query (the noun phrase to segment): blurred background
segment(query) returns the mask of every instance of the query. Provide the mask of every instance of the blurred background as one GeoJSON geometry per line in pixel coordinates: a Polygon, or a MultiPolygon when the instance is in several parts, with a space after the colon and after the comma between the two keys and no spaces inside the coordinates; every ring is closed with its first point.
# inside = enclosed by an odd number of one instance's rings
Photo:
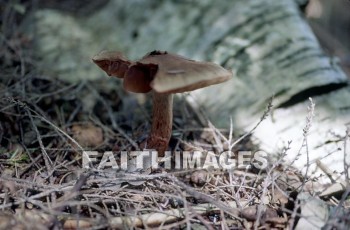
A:
{"type": "Polygon", "coordinates": [[[346,72],[349,77],[350,73],[350,55],[349,51],[350,47],[350,2],[342,0],[310,0],[306,8],[306,16],[313,30],[325,51],[330,55],[339,56],[341,65],[346,72]]]}
{"type": "MultiPolygon", "coordinates": [[[[35,0],[29,1],[13,0],[9,1],[1,1],[1,40],[0,63],[5,64],[11,64],[13,60],[17,59],[22,55],[15,55],[14,52],[19,52],[23,48],[33,49],[29,52],[37,57],[36,63],[43,70],[58,75],[62,78],[71,81],[75,79],[92,79],[102,74],[86,60],[102,49],[125,50],[131,58],[139,58],[140,53],[148,52],[149,41],[143,41],[145,50],[132,50],[133,42],[138,42],[137,38],[140,33],[149,33],[150,39],[159,35],[159,31],[147,31],[137,30],[138,25],[128,23],[128,17],[132,16],[140,24],[144,23],[144,17],[151,18],[152,8],[156,8],[159,2],[154,0],[151,4],[146,4],[144,0],[130,1],[136,4],[118,0],[114,1],[103,0],[99,1],[90,1],[86,0],[74,1],[35,0]],[[62,54],[65,50],[75,55],[62,54]],[[119,15],[129,11],[128,15],[119,15]],[[140,16],[134,16],[140,12],[140,16]],[[130,38],[135,40],[129,42],[130,38]],[[47,68],[50,64],[52,68],[47,68]]],[[[302,8],[312,28],[325,51],[330,55],[338,57],[343,68],[349,74],[350,59],[349,55],[350,39],[350,11],[349,1],[341,0],[303,0],[302,8]]],[[[190,51],[177,47],[173,50],[184,55],[188,54],[194,59],[190,51]]],[[[176,0],[185,3],[195,11],[195,2],[188,0],[176,0]]],[[[166,14],[172,14],[171,1],[164,1],[169,2],[166,14]]],[[[188,36],[191,40],[191,34],[197,31],[188,31],[188,36]]],[[[164,42],[153,41],[161,47],[164,42]]],[[[177,28],[173,29],[175,37],[177,28]]],[[[208,17],[215,17],[215,15],[208,15],[208,17]]],[[[178,12],[180,19],[182,13],[178,12]]],[[[163,48],[168,48],[166,43],[163,48]]],[[[217,11],[221,11],[219,5],[217,11]]],[[[137,43],[136,48],[141,46],[137,43]]]]}

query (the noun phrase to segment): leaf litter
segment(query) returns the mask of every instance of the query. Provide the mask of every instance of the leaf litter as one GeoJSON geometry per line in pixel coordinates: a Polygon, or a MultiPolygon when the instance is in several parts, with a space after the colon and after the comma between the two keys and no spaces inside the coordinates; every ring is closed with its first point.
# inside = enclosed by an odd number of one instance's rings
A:
{"type": "MultiPolygon", "coordinates": [[[[346,226],[349,222],[349,189],[339,189],[331,191],[317,183],[317,178],[306,177],[282,160],[288,149],[288,145],[281,153],[279,159],[270,158],[267,170],[253,168],[238,168],[231,171],[195,169],[168,171],[162,167],[155,169],[148,168],[143,171],[131,170],[127,172],[112,170],[87,170],[82,167],[82,149],[100,152],[110,151],[136,150],[138,145],[145,139],[150,127],[150,101],[125,93],[114,79],[87,80],[76,83],[70,83],[42,73],[36,66],[36,57],[31,56],[32,38],[13,30],[6,30],[0,44],[6,48],[1,50],[0,112],[0,229],[42,229],[53,228],[76,229],[108,229],[143,228],[182,229],[186,227],[214,229],[255,228],[290,229],[294,227],[300,228],[299,222],[314,223],[330,226],[346,226]],[[326,213],[330,210],[333,220],[329,221],[326,213]],[[312,212],[324,214],[310,216],[312,212]],[[319,196],[326,189],[328,194],[319,196]]],[[[258,150],[258,146],[253,144],[249,134],[238,135],[231,129],[218,129],[205,119],[205,114],[185,101],[186,95],[176,99],[175,103],[173,133],[169,146],[172,151],[213,151],[216,155],[223,151],[258,150]]],[[[9,16],[7,27],[20,22],[18,12],[9,16]]],[[[261,123],[272,109],[270,103],[266,113],[262,116],[261,123]]]]}

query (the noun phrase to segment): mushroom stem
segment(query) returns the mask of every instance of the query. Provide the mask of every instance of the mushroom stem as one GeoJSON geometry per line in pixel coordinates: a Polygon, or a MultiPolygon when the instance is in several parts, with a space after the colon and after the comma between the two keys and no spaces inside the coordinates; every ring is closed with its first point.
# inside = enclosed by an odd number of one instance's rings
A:
{"type": "Polygon", "coordinates": [[[154,149],[158,151],[158,156],[164,156],[164,152],[166,151],[171,136],[172,130],[173,108],[173,95],[166,93],[158,93],[153,90],[153,109],[152,126],[150,135],[147,141],[147,149],[154,149]]]}

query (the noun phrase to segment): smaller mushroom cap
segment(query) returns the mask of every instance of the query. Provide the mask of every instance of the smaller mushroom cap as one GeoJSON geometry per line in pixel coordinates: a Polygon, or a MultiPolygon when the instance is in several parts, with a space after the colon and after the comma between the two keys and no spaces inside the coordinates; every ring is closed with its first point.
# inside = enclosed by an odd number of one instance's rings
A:
{"type": "Polygon", "coordinates": [[[167,53],[168,52],[153,51],[142,58],[138,63],[145,64],[154,64],[159,67],[154,76],[150,77],[154,79],[150,83],[151,88],[159,93],[179,93],[191,91],[211,85],[221,83],[229,80],[232,76],[232,72],[216,64],[208,62],[197,62],[178,55],[167,53]]]}
{"type": "Polygon", "coordinates": [[[96,64],[110,76],[114,76],[119,78],[123,78],[130,65],[132,64],[126,57],[119,52],[112,52],[102,51],[102,52],[96,55],[92,58],[93,62],[96,64]]]}

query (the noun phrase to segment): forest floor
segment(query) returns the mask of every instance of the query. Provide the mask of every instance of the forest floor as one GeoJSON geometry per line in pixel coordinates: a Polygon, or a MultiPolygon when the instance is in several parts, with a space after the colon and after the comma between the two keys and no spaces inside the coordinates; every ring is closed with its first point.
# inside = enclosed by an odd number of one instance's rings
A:
{"type": "MultiPolygon", "coordinates": [[[[130,169],[126,171],[111,168],[103,169],[95,167],[84,168],[83,151],[98,151],[100,160],[104,152],[113,150],[118,163],[122,151],[134,151],[147,136],[150,122],[150,100],[121,92],[112,84],[118,84],[116,79],[91,80],[78,83],[69,83],[42,73],[36,64],[37,57],[33,55],[33,40],[18,29],[24,17],[20,5],[14,6],[0,6],[8,14],[2,17],[0,64],[0,229],[112,229],[141,228],[184,229],[188,227],[195,229],[289,229],[307,226],[346,229],[350,224],[350,188],[344,183],[319,184],[316,177],[306,177],[284,161],[283,157],[288,153],[288,146],[275,158],[268,158],[267,167],[259,170],[250,162],[247,167],[238,167],[232,170],[194,169],[167,170],[162,163],[157,169],[149,167],[142,170],[130,169]],[[147,100],[143,105],[138,102],[147,100]]],[[[209,123],[204,125],[197,119],[202,112],[179,97],[175,102],[173,133],[169,147],[169,151],[211,151],[218,155],[225,150],[237,153],[242,150],[258,150],[248,135],[237,134],[230,129],[218,129],[209,123]]],[[[323,165],[326,177],[334,179],[323,165]]],[[[269,108],[261,119],[269,115],[269,108]]]]}

